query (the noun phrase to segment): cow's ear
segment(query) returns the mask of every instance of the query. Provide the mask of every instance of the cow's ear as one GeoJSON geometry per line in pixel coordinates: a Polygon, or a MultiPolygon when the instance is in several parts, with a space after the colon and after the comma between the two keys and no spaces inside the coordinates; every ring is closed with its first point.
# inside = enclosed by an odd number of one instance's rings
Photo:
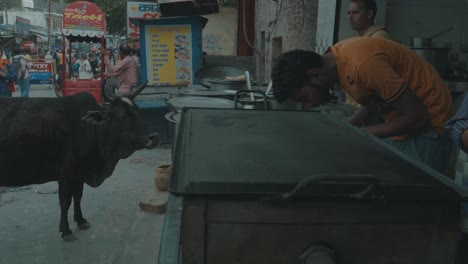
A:
{"type": "Polygon", "coordinates": [[[86,115],[81,118],[82,121],[97,125],[102,124],[104,124],[108,119],[107,115],[104,113],[100,111],[89,111],[86,115]]]}

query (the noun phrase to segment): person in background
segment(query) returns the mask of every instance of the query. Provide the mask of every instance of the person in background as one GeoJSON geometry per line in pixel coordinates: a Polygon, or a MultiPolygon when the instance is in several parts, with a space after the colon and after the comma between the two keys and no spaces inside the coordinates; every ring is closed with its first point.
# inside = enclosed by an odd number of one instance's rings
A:
{"type": "Polygon", "coordinates": [[[463,152],[468,153],[468,94],[466,92],[462,103],[455,115],[446,123],[446,129],[448,130],[449,134],[455,143],[463,152]]]}
{"type": "Polygon", "coordinates": [[[94,59],[94,61],[98,62],[99,60],[99,55],[97,53],[98,49],[97,51],[97,48],[93,47],[90,48],[90,54],[88,55],[92,55],[94,59]]]}
{"type": "Polygon", "coordinates": [[[82,53],[78,62],[79,66],[79,72],[78,79],[92,79],[94,75],[93,75],[91,66],[89,60],[88,62],[88,57],[86,53],[82,53]]]}
{"type": "Polygon", "coordinates": [[[387,39],[391,39],[390,35],[386,28],[374,24],[374,20],[377,13],[377,6],[375,0],[351,0],[348,9],[348,20],[351,28],[359,34],[359,36],[366,37],[378,37],[387,39]]]}
{"type": "Polygon", "coordinates": [[[32,66],[32,63],[25,58],[25,50],[18,47],[13,48],[13,59],[18,58],[20,59],[21,63],[21,67],[25,69],[25,74],[23,79],[17,81],[19,88],[20,86],[21,96],[24,97],[29,97],[30,85],[30,77],[29,70],[32,66]]]}
{"type": "Polygon", "coordinates": [[[73,78],[75,79],[78,78],[79,74],[79,71],[80,65],[75,57],[72,57],[71,61],[72,77],[73,78]]]}
{"type": "Polygon", "coordinates": [[[56,73],[60,73],[62,70],[64,63],[65,59],[65,55],[64,52],[60,51],[59,50],[58,59],[58,65],[56,67],[56,73]]]}
{"type": "MultiPolygon", "coordinates": [[[[133,88],[139,84],[139,78],[137,66],[135,62],[132,58],[130,54],[130,47],[125,44],[119,44],[119,55],[121,59],[121,63],[114,66],[110,60],[109,55],[104,56],[104,61],[107,71],[102,75],[106,78],[108,78],[106,81],[106,86],[108,86],[114,91],[116,95],[121,96],[130,94],[133,88]]],[[[105,52],[104,47],[102,52],[105,52]]]]}
{"type": "Polygon", "coordinates": [[[25,48],[27,49],[23,49],[25,50],[25,54],[24,56],[27,61],[32,63],[32,58],[30,54],[30,50],[29,48],[25,48]]]}
{"type": "MultiPolygon", "coordinates": [[[[449,133],[449,134],[453,141],[463,152],[468,153],[468,94],[466,92],[462,103],[455,115],[447,122],[445,126],[449,133]]],[[[466,202],[462,208],[462,212],[461,229],[464,234],[468,234],[468,205],[466,202]]]]}
{"type": "MultiPolygon", "coordinates": [[[[378,26],[374,24],[374,20],[377,13],[377,6],[375,0],[351,0],[348,7],[348,21],[352,29],[358,33],[362,37],[372,37],[383,38],[391,40],[390,34],[388,32],[384,27],[378,26]]],[[[346,95],[346,103],[354,106],[359,107],[360,105],[347,94],[346,95]]],[[[382,122],[382,120],[378,118],[369,122],[373,123],[378,122],[382,122]]]]}
{"type": "Polygon", "coordinates": [[[132,48],[131,49],[131,55],[133,60],[134,60],[138,67],[140,67],[140,57],[139,50],[132,48]]]}
{"type": "Polygon", "coordinates": [[[95,56],[94,55],[90,53],[88,56],[88,60],[90,64],[93,75],[94,77],[98,72],[99,68],[98,65],[98,61],[95,60],[95,56]]]}
{"type": "Polygon", "coordinates": [[[0,96],[4,96],[11,97],[13,92],[15,91],[14,82],[13,80],[16,78],[16,73],[14,73],[11,65],[5,54],[4,54],[2,49],[0,49],[0,96]]]}
{"type": "Polygon", "coordinates": [[[106,50],[102,50],[102,55],[103,53],[105,57],[106,55],[109,59],[110,65],[111,63],[113,67],[114,66],[116,65],[116,59],[113,53],[113,52],[112,48],[107,48],[106,50]]]}
{"type": "Polygon", "coordinates": [[[380,38],[367,38],[357,37],[344,40],[329,48],[323,56],[311,51],[297,50],[289,51],[279,56],[273,66],[271,77],[275,99],[279,102],[290,100],[302,103],[305,110],[330,101],[330,90],[336,82],[354,99],[363,106],[349,119],[349,123],[377,137],[395,149],[413,158],[442,173],[450,172],[450,155],[453,149],[449,137],[444,128],[444,124],[452,115],[452,100],[450,91],[442,78],[430,64],[412,50],[396,42],[380,38]],[[386,122],[365,127],[362,126],[374,115],[379,115],[385,118],[386,122]]]}

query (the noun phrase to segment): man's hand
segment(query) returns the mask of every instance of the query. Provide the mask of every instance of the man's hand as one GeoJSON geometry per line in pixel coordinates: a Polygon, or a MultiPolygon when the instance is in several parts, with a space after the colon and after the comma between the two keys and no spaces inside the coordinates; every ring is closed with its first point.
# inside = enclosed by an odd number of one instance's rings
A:
{"type": "Polygon", "coordinates": [[[354,113],[348,120],[348,122],[354,126],[359,127],[363,126],[371,117],[375,115],[374,113],[367,108],[363,106],[362,106],[358,108],[354,113]]]}
{"type": "Polygon", "coordinates": [[[391,105],[395,111],[399,113],[400,117],[382,124],[366,127],[365,129],[368,133],[381,138],[409,134],[416,134],[425,130],[429,125],[429,116],[423,103],[409,87],[406,87],[405,91],[391,103],[391,105]]]}

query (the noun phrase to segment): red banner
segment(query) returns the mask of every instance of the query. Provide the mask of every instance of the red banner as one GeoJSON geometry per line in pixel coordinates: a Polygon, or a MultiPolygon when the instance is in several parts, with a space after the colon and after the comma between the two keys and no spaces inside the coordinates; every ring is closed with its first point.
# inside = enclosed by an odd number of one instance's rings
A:
{"type": "Polygon", "coordinates": [[[98,37],[102,37],[106,29],[105,14],[99,7],[92,3],[85,1],[77,1],[73,2],[64,8],[63,13],[62,31],[65,35],[84,36],[98,37]]]}
{"type": "Polygon", "coordinates": [[[37,48],[34,42],[30,41],[25,41],[23,42],[22,42],[20,46],[23,48],[27,48],[31,51],[30,52],[34,53],[38,50],[35,49],[37,48]]]}

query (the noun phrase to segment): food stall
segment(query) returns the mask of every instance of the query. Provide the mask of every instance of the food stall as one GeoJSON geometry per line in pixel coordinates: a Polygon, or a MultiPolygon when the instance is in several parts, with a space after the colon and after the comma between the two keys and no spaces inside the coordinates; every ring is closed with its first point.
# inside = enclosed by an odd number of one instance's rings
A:
{"type": "MultiPolygon", "coordinates": [[[[61,88],[63,96],[72,95],[81,92],[88,92],[94,96],[99,103],[103,102],[101,88],[105,78],[93,79],[72,79],[71,74],[72,73],[71,66],[72,46],[73,41],[74,42],[100,43],[104,48],[106,44],[105,35],[106,27],[105,14],[99,7],[92,3],[85,1],[76,1],[65,7],[63,11],[62,34],[62,52],[66,52],[67,63],[65,68],[61,74],[61,88]],[[68,42],[68,47],[65,46],[68,42]]],[[[101,73],[104,72],[104,63],[101,59],[101,73]]]]}
{"type": "Polygon", "coordinates": [[[195,83],[195,70],[201,67],[202,57],[202,30],[208,20],[200,16],[195,16],[191,17],[175,17],[151,19],[144,18],[140,18],[131,19],[132,24],[139,25],[140,37],[142,75],[142,79],[147,79],[149,85],[160,86],[187,86],[195,83]]]}

